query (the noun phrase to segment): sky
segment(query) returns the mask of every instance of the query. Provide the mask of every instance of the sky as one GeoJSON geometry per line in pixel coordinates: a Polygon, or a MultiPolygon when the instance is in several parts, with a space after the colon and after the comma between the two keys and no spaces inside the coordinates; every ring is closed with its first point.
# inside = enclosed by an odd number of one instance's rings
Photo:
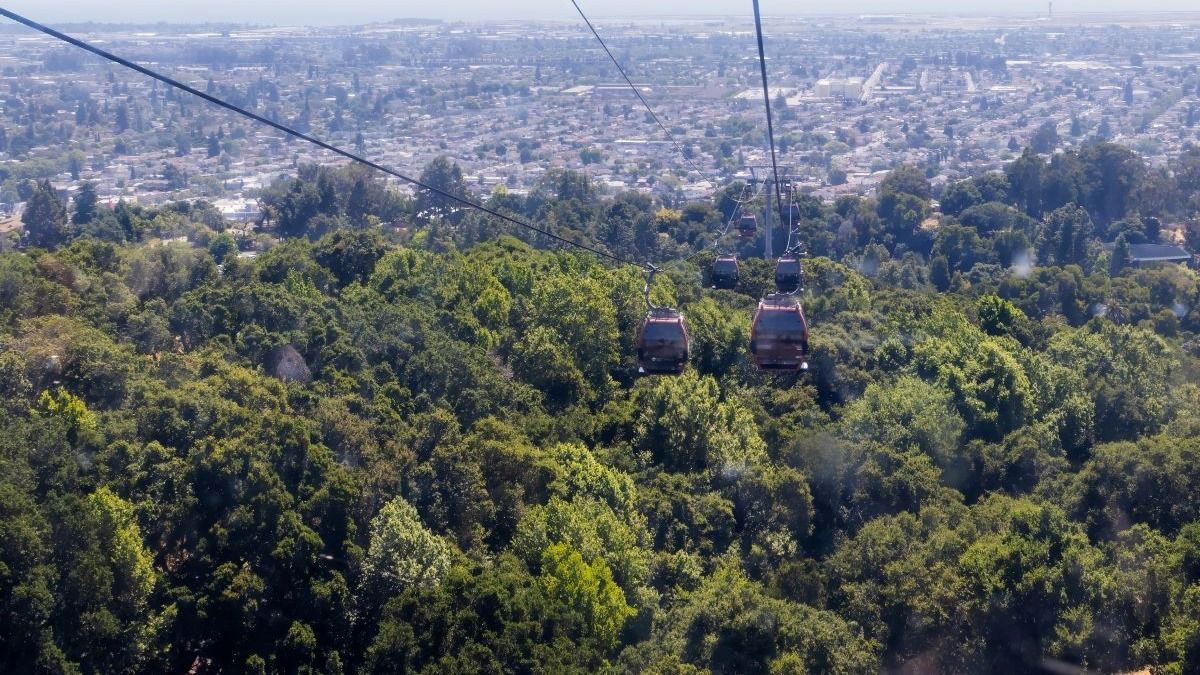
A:
{"type": "MultiPolygon", "coordinates": [[[[533,19],[570,20],[576,16],[569,0],[385,0],[7,0],[2,5],[10,10],[47,23],[82,21],[123,22],[218,22],[284,24],[355,24],[414,17],[459,20],[533,19]]],[[[760,0],[763,15],[894,13],[987,14],[1038,14],[1046,11],[1046,0],[845,0],[836,3],[810,0],[760,0]]],[[[624,17],[751,14],[749,0],[579,0],[592,18],[624,17]]],[[[1055,13],[1120,11],[1127,12],[1200,11],[1198,0],[1055,0],[1055,13]]]]}

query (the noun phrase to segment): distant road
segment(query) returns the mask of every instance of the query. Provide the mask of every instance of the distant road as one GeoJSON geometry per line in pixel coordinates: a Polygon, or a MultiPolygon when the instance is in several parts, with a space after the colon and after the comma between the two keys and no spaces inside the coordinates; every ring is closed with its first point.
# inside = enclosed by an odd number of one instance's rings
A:
{"type": "Polygon", "coordinates": [[[887,61],[880,63],[864,84],[860,100],[863,102],[868,102],[875,89],[879,84],[887,68],[887,61]]]}

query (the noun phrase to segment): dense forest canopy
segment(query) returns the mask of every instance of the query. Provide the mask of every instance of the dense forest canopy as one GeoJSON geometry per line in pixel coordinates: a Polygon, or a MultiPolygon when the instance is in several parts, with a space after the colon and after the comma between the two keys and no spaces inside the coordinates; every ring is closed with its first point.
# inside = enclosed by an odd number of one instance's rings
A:
{"type": "MultiPolygon", "coordinates": [[[[645,310],[640,271],[553,246],[426,194],[409,200],[360,170],[307,167],[264,192],[260,228],[235,232],[205,203],[99,208],[87,191],[66,205],[49,184],[30,184],[23,247],[0,254],[0,672],[234,672],[773,672],[1016,672],[1069,664],[1097,670],[1200,671],[1200,276],[1183,265],[1136,266],[1130,247],[1155,242],[1200,243],[1200,149],[1159,170],[1115,144],[1047,156],[1029,151],[1001,172],[934,187],[915,166],[893,170],[873,198],[797,199],[813,366],[807,374],[761,374],[747,360],[751,309],[773,282],[771,262],[747,256],[738,289],[712,292],[704,281],[715,235],[734,213],[737,184],[705,203],[665,204],[639,193],[603,194],[585,176],[556,170],[530,195],[493,192],[487,203],[621,256],[663,263],[652,297],[684,309],[693,336],[692,363],[680,377],[636,378],[633,344],[645,310]]],[[[423,178],[445,190],[468,192],[458,167],[439,159],[423,178]]]]}

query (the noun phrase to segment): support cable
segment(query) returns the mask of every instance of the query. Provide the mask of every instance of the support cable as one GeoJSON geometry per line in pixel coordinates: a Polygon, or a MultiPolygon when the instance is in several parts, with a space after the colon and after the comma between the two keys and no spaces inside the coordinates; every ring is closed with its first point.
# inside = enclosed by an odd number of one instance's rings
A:
{"type": "Polygon", "coordinates": [[[777,212],[782,215],[782,201],[780,193],[780,185],[773,132],[773,125],[763,37],[759,4],[759,0],[752,0],[753,4],[755,24],[763,90],[767,121],[768,133],[775,189],[775,195],[777,206],[777,212]]]}
{"type": "Polygon", "coordinates": [[[692,169],[698,173],[716,189],[717,182],[711,178],[690,159],[674,136],[660,119],[644,97],[641,92],[628,76],[626,72],[582,9],[577,0],[570,0],[577,11],[627,84],[633,91],[654,121],[674,146],[676,150],[692,169]]]}

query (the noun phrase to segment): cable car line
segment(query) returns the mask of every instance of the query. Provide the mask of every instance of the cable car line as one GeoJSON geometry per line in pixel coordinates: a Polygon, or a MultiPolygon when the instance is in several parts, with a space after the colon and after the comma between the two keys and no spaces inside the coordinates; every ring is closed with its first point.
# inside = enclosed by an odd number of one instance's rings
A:
{"type": "Polygon", "coordinates": [[[795,200],[794,189],[789,185],[788,190],[787,211],[786,218],[782,212],[780,215],[782,225],[785,218],[788,229],[788,235],[784,251],[785,254],[791,253],[793,244],[794,236],[796,234],[795,219],[795,200]]]}
{"type": "Polygon", "coordinates": [[[801,245],[798,239],[799,233],[799,228],[796,222],[796,213],[798,210],[798,204],[796,198],[796,192],[794,186],[789,183],[788,190],[788,225],[789,229],[788,238],[785,250],[785,254],[792,254],[797,252],[801,245]]]}
{"type": "Polygon", "coordinates": [[[571,0],[578,13],[593,34],[624,80],[633,91],[657,125],[664,133],[690,167],[712,185],[712,190],[716,190],[717,182],[709,177],[707,173],[698,168],[694,162],[684,153],[683,149],[670,131],[663,123],[639,90],[632,82],[619,62],[582,9],[577,0],[571,0]]]}
{"type": "MultiPolygon", "coordinates": [[[[768,295],[760,300],[751,324],[750,352],[752,361],[760,370],[777,370],[790,371],[807,370],[809,346],[807,320],[798,296],[800,285],[786,291],[779,287],[790,283],[792,279],[802,280],[798,256],[792,256],[784,266],[785,256],[776,261],[776,281],[778,293],[768,295]]],[[[782,198],[773,132],[773,126],[759,0],[752,0],[768,130],[768,140],[770,146],[777,212],[783,217],[782,198]]],[[[791,202],[789,197],[789,223],[793,220],[790,210],[791,202]]],[[[793,234],[789,229],[789,245],[793,234]]]]}
{"type": "Polygon", "coordinates": [[[341,156],[392,176],[417,187],[448,199],[463,206],[477,210],[514,225],[522,227],[564,244],[586,251],[620,264],[627,264],[647,270],[653,269],[651,265],[630,260],[582,243],[576,242],[474,201],[437,188],[385,166],[233,104],[162,74],[99,48],[89,43],[65,34],[0,6],[0,15],[49,36],[89,52],[111,62],[135,71],[169,86],[196,96],[218,106],[341,156]]]}
{"type": "Polygon", "coordinates": [[[644,288],[644,297],[647,308],[647,314],[639,331],[637,351],[638,373],[643,374],[680,374],[686,366],[690,357],[690,336],[685,319],[681,311],[672,307],[656,306],[652,301],[650,295],[654,276],[661,270],[652,264],[644,288]]]}
{"type": "Polygon", "coordinates": [[[773,131],[773,124],[764,46],[760,12],[758,0],[752,0],[753,6],[757,41],[767,121],[768,133],[774,181],[777,209],[782,216],[782,200],[780,194],[780,186],[773,131]]]}
{"type": "MultiPolygon", "coordinates": [[[[710,243],[700,248],[690,255],[681,260],[685,263],[690,262],[712,250],[717,249],[722,239],[726,236],[745,205],[758,198],[762,191],[761,187],[742,200],[729,198],[735,205],[722,229],[710,243]]],[[[753,187],[747,184],[742,188],[743,195],[750,191],[753,187]]]]}
{"type": "MultiPolygon", "coordinates": [[[[735,206],[722,231],[714,241],[714,245],[718,243],[726,235],[733,224],[739,217],[739,213],[744,211],[744,206],[753,201],[762,193],[762,189],[754,190],[749,196],[742,200],[733,199],[735,206]]],[[[746,185],[743,189],[743,194],[752,190],[752,186],[746,185]]]]}
{"type": "MultiPolygon", "coordinates": [[[[179,81],[58,31],[0,6],[0,15],[51,37],[197,97],[249,119],[443,197],[451,201],[545,236],[551,239],[621,264],[632,265],[648,272],[645,294],[648,310],[638,337],[637,354],[640,372],[647,374],[680,374],[690,359],[690,337],[683,313],[673,308],[655,307],[649,300],[650,286],[659,268],[652,264],[635,262],[594,247],[571,240],[471,200],[434,187],[414,178],[192,87],[179,81]]],[[[752,361],[761,369],[798,370],[807,368],[808,332],[803,310],[794,294],[770,295],[761,301],[752,323],[751,348],[752,361]]]]}

